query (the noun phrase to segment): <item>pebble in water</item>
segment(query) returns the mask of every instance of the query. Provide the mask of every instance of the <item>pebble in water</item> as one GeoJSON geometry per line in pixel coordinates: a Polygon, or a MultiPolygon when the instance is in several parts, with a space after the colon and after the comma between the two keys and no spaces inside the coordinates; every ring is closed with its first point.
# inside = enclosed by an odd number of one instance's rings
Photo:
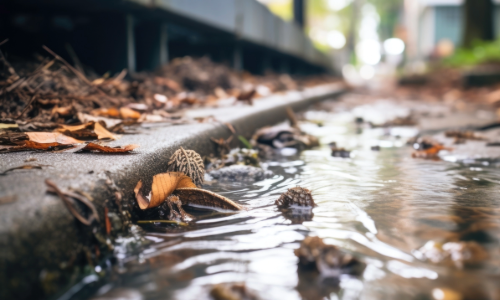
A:
{"type": "Polygon", "coordinates": [[[283,193],[275,203],[278,207],[282,208],[299,207],[307,207],[311,208],[316,206],[316,205],[311,194],[311,191],[305,188],[299,187],[293,187],[295,188],[290,188],[287,192],[283,193]]]}
{"type": "Polygon", "coordinates": [[[249,290],[244,283],[234,283],[232,284],[218,284],[213,287],[210,292],[210,296],[217,300],[255,300],[259,298],[249,290]]]}
{"type": "Polygon", "coordinates": [[[317,237],[306,237],[302,242],[299,248],[294,251],[295,255],[299,258],[299,266],[305,269],[315,269],[319,271],[323,277],[336,277],[342,274],[349,274],[358,275],[362,273],[366,265],[351,255],[343,252],[335,246],[325,244],[321,238],[317,237]]]}

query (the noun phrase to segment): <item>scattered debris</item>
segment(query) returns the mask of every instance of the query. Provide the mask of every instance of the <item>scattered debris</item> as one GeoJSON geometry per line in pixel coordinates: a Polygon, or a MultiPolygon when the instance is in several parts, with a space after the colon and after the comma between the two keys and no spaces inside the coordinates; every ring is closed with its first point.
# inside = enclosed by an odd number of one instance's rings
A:
{"type": "Polygon", "coordinates": [[[196,186],[200,187],[203,183],[204,179],[204,173],[205,171],[203,161],[200,155],[196,151],[192,150],[184,150],[181,146],[170,158],[167,170],[173,172],[181,172],[192,178],[192,179],[196,186]]]}
{"type": "Polygon", "coordinates": [[[210,296],[215,300],[257,300],[258,298],[253,292],[248,289],[244,283],[231,283],[229,284],[218,284],[213,286],[210,292],[210,296]]]}
{"type": "Polygon", "coordinates": [[[444,147],[444,146],[438,144],[434,144],[432,147],[422,150],[413,151],[412,156],[414,158],[435,159],[439,158],[438,154],[441,150],[452,151],[453,149],[448,147],[444,147]]]}
{"type": "Polygon", "coordinates": [[[217,139],[211,138],[212,141],[218,145],[217,150],[218,154],[222,156],[226,153],[230,152],[231,151],[230,144],[233,138],[233,136],[228,137],[230,138],[225,139],[221,138],[217,139]]]}
{"type": "Polygon", "coordinates": [[[72,192],[65,192],[61,191],[53,181],[46,179],[45,182],[48,187],[47,191],[53,193],[57,194],[61,199],[71,214],[83,224],[89,226],[95,220],[99,221],[99,217],[96,209],[93,203],[83,196],[72,192]],[[86,218],[80,213],[80,209],[77,208],[77,203],[73,200],[77,200],[86,206],[91,212],[87,218],[86,218]]]}
{"type": "Polygon", "coordinates": [[[473,241],[466,241],[441,243],[433,241],[428,241],[425,245],[414,253],[417,258],[424,260],[429,260],[434,263],[443,263],[456,266],[458,268],[462,268],[465,266],[474,266],[479,264],[488,258],[489,256],[485,249],[479,244],[473,241]]]}
{"type": "Polygon", "coordinates": [[[316,206],[316,205],[311,194],[311,191],[305,188],[299,187],[298,186],[293,188],[288,189],[287,192],[283,193],[275,203],[279,208],[312,208],[316,206]]]}
{"type": "Polygon", "coordinates": [[[446,137],[451,138],[455,138],[456,142],[458,140],[483,140],[486,138],[479,136],[478,136],[472,131],[446,131],[445,134],[446,137]]]}
{"type": "Polygon", "coordinates": [[[180,220],[185,221],[194,219],[193,218],[193,217],[186,213],[182,208],[182,203],[179,198],[180,197],[173,195],[171,195],[167,197],[165,201],[160,208],[159,212],[161,216],[165,216],[167,211],[168,213],[168,219],[171,220],[179,221],[180,220]]]}
{"type": "Polygon", "coordinates": [[[287,125],[278,125],[273,127],[265,127],[257,131],[252,138],[252,143],[263,153],[272,152],[272,149],[279,149],[287,147],[297,148],[299,151],[302,150],[314,147],[319,146],[319,142],[316,137],[303,133],[287,125]],[[271,148],[271,151],[267,149],[271,148]]]}
{"type": "Polygon", "coordinates": [[[345,148],[338,148],[335,142],[333,142],[329,144],[331,151],[331,156],[336,157],[349,158],[350,156],[351,151],[345,149],[345,148]]]}
{"type": "Polygon", "coordinates": [[[379,127],[397,127],[410,126],[414,126],[418,124],[418,122],[410,115],[409,115],[405,117],[399,117],[380,125],[373,125],[372,123],[372,127],[376,128],[379,127]]]}
{"type": "Polygon", "coordinates": [[[295,255],[299,258],[299,267],[306,269],[315,269],[324,277],[337,277],[343,274],[360,275],[363,271],[366,265],[351,255],[343,252],[335,246],[325,244],[321,238],[317,237],[306,237],[302,242],[299,248],[294,251],[295,255]]]}
{"type": "Polygon", "coordinates": [[[271,171],[262,169],[263,168],[246,165],[239,165],[237,164],[210,171],[209,175],[213,178],[220,181],[241,182],[250,181],[259,181],[273,176],[273,173],[271,171]]]}

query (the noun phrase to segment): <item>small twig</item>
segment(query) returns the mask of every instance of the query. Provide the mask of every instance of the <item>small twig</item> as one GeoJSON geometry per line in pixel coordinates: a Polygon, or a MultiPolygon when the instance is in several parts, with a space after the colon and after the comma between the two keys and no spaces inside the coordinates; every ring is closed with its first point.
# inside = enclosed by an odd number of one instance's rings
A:
{"type": "Polygon", "coordinates": [[[290,122],[291,127],[295,128],[296,129],[300,129],[298,125],[298,122],[296,118],[295,114],[291,108],[289,107],[287,107],[286,110],[288,118],[290,122]]]}
{"type": "Polygon", "coordinates": [[[10,40],[8,38],[6,39],[1,42],[0,41],[0,46],[8,42],[10,40]]]}
{"type": "Polygon", "coordinates": [[[34,93],[34,94],[28,102],[21,112],[16,118],[17,119],[21,118],[26,112],[29,108],[38,94],[36,93],[38,90],[43,84],[43,82],[42,82],[35,88],[34,93]]]}
{"type": "Polygon", "coordinates": [[[84,70],[81,63],[72,46],[68,43],[66,43],[65,46],[68,53],[71,57],[77,69],[83,74],[84,74],[84,70]]]}
{"type": "Polygon", "coordinates": [[[72,215],[80,221],[84,225],[90,226],[94,218],[99,221],[97,210],[94,205],[87,199],[75,193],[67,192],[62,192],[52,180],[46,179],[45,182],[48,187],[48,191],[55,193],[62,199],[65,205],[72,215]],[[78,200],[89,208],[93,212],[88,219],[84,218],[74,207],[74,202],[69,199],[69,197],[73,198],[78,200]]]}
{"type": "Polygon", "coordinates": [[[91,86],[92,86],[92,84],[86,77],[86,76],[79,71],[70,64],[64,59],[47,47],[48,46],[42,45],[43,49],[50,53],[52,55],[58,60],[62,62],[67,67],[76,75],[83,81],[87,84],[91,86]]]}
{"type": "Polygon", "coordinates": [[[182,226],[188,226],[188,224],[183,222],[171,220],[140,220],[136,223],[141,224],[148,224],[161,223],[176,224],[182,226]]]}
{"type": "Polygon", "coordinates": [[[47,46],[43,45],[42,47],[48,52],[52,55],[58,60],[60,61],[68,68],[85,83],[91,87],[95,88],[101,95],[105,97],[112,102],[117,105],[119,104],[119,101],[118,101],[105,93],[105,92],[98,87],[94,85],[87,79],[85,75],[80,72],[65,60],[50,49],[47,46]]]}

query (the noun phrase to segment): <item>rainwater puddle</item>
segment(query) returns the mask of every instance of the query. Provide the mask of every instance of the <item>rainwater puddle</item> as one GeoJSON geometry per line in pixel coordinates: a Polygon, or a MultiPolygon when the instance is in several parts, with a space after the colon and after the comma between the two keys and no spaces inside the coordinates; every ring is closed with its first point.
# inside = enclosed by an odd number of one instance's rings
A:
{"type": "MultiPolygon", "coordinates": [[[[492,159],[433,160],[413,159],[411,147],[405,145],[407,139],[416,133],[416,128],[406,127],[387,129],[355,125],[353,110],[366,119],[370,114],[383,118],[370,108],[355,107],[329,114],[319,109],[306,112],[306,118],[323,123],[321,127],[311,122],[303,124],[303,130],[319,136],[324,146],[293,156],[284,156],[266,163],[275,174],[272,178],[253,183],[216,183],[204,187],[247,206],[250,210],[233,214],[218,213],[199,215],[197,221],[189,227],[174,227],[170,225],[148,225],[143,227],[151,244],[138,256],[123,258],[120,262],[122,273],[101,289],[100,294],[110,290],[127,294],[130,299],[210,299],[209,292],[214,283],[243,282],[262,299],[496,299],[500,293],[498,283],[500,279],[499,248],[500,229],[499,212],[500,170],[492,159]],[[307,235],[316,235],[358,257],[368,265],[361,277],[342,276],[336,281],[297,272],[297,259],[293,252],[307,235]],[[439,243],[466,241],[476,241],[487,251],[487,258],[473,266],[458,267],[455,263],[434,263],[425,258],[424,247],[430,240],[439,243]],[[274,202],[282,192],[297,185],[311,190],[317,204],[312,217],[288,219],[275,207],[274,202]],[[353,150],[351,158],[333,158],[327,144],[333,141],[340,147],[353,150]],[[370,150],[373,145],[381,146],[380,152],[370,150]]],[[[94,296],[100,299],[119,299],[115,297],[94,296]]],[[[402,108],[391,112],[405,115],[402,108]]],[[[380,106],[382,111],[391,110],[384,105],[380,106]]]]}

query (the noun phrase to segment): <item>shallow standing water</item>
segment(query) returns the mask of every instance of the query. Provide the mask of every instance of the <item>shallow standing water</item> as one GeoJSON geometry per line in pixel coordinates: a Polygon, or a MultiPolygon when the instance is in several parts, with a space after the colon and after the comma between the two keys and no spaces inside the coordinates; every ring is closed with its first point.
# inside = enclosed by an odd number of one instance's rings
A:
{"type": "Polygon", "coordinates": [[[358,106],[327,105],[308,111],[305,115],[306,119],[323,122],[321,128],[312,122],[304,122],[301,128],[320,137],[323,147],[293,155],[284,155],[266,163],[276,176],[260,182],[214,183],[205,187],[247,206],[249,211],[232,214],[215,213],[199,215],[194,225],[183,227],[162,224],[143,226],[146,236],[153,243],[136,256],[118,255],[121,274],[100,289],[95,298],[117,300],[101,294],[112,291],[137,299],[179,299],[210,299],[209,292],[214,283],[243,282],[262,299],[497,299],[500,294],[499,238],[500,232],[498,192],[500,188],[500,170],[495,160],[464,153],[466,160],[451,153],[443,155],[442,160],[412,159],[412,147],[406,146],[406,139],[418,133],[416,128],[372,128],[354,123],[355,117],[391,118],[409,113],[407,108],[386,102],[381,104],[358,106]],[[297,259],[292,252],[307,235],[317,235],[368,263],[364,273],[358,277],[343,275],[336,281],[297,272],[297,259]],[[452,241],[476,241],[486,249],[488,256],[480,265],[461,267],[454,264],[436,263],[423,259],[420,249],[429,241],[440,243],[452,241]],[[274,202],[282,192],[297,185],[311,189],[317,205],[312,218],[288,220],[275,206],[274,202]],[[332,157],[327,144],[333,140],[341,147],[354,150],[349,158],[332,157]],[[380,151],[371,151],[373,145],[382,146],[380,151]]]}

